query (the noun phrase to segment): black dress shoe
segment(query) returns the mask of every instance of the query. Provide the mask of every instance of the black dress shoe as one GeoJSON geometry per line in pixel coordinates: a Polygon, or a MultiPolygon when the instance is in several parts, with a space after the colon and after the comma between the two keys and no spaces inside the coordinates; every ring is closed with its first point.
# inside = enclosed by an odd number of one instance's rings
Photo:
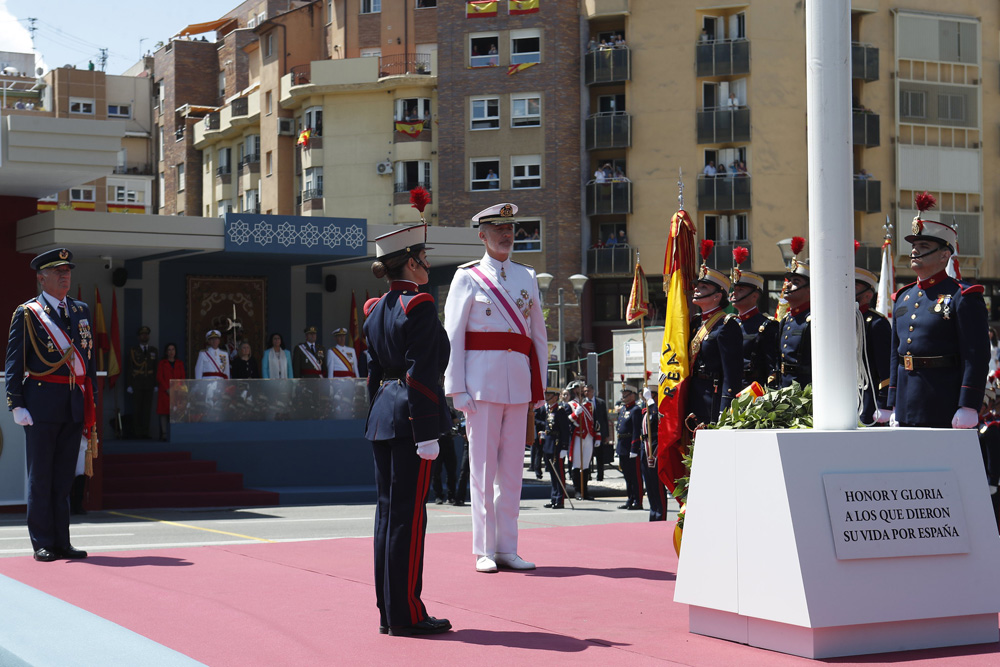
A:
{"type": "Polygon", "coordinates": [[[389,633],[389,628],[388,626],[384,624],[380,624],[379,629],[379,634],[383,634],[384,635],[389,633]]]}
{"type": "Polygon", "coordinates": [[[644,509],[642,505],[635,505],[627,509],[641,511],[644,509]]]}
{"type": "Polygon", "coordinates": [[[465,505],[465,502],[461,500],[457,500],[454,502],[454,506],[459,507],[461,507],[465,505]]]}
{"type": "Polygon", "coordinates": [[[556,509],[561,509],[565,506],[562,502],[556,503],[550,502],[543,505],[545,506],[542,507],[556,509]]]}
{"type": "Polygon", "coordinates": [[[633,506],[631,504],[627,503],[622,505],[618,506],[618,509],[623,510],[631,510],[633,506]]]}
{"type": "Polygon", "coordinates": [[[438,619],[429,616],[421,622],[408,626],[390,626],[387,633],[392,636],[414,636],[440,634],[449,631],[452,627],[450,623],[447,619],[438,619]]]}
{"type": "Polygon", "coordinates": [[[437,499],[436,497],[435,504],[437,505],[441,505],[445,502],[443,498],[438,497],[437,499]]]}
{"type": "Polygon", "coordinates": [[[60,559],[60,556],[53,550],[45,548],[40,548],[34,552],[33,556],[34,560],[42,562],[52,562],[60,559]]]}
{"type": "Polygon", "coordinates": [[[80,550],[71,546],[58,551],[61,557],[69,559],[82,559],[87,558],[88,555],[86,551],[80,550]]]}
{"type": "Polygon", "coordinates": [[[582,494],[576,494],[575,497],[576,500],[581,500],[583,499],[581,495],[582,494]]]}

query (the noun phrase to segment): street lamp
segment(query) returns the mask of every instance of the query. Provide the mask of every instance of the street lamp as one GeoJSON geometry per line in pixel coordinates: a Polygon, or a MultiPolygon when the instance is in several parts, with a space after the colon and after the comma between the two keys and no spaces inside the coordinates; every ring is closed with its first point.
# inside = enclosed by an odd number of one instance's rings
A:
{"type": "Polygon", "coordinates": [[[776,242],[782,257],[785,266],[788,267],[794,256],[794,254],[791,249],[792,238],[786,238],[776,242]]]}
{"type": "MultiPolygon", "coordinates": [[[[584,287],[588,280],[587,276],[580,274],[575,274],[568,277],[577,298],[577,303],[565,303],[564,298],[564,287],[559,287],[557,293],[558,321],[558,355],[560,364],[557,369],[558,377],[558,384],[561,388],[564,384],[565,345],[563,340],[564,322],[564,306],[579,307],[581,303],[581,297],[584,287]]],[[[536,276],[542,300],[543,306],[548,291],[554,279],[554,275],[547,273],[541,273],[536,276]]]]}

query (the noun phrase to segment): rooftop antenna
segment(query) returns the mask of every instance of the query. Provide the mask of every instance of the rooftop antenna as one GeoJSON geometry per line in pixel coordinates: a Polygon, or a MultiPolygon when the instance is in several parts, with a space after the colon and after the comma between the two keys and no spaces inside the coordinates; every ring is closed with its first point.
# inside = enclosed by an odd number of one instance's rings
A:
{"type": "Polygon", "coordinates": [[[103,73],[106,69],[108,58],[108,48],[101,48],[99,57],[100,69],[103,73]]]}

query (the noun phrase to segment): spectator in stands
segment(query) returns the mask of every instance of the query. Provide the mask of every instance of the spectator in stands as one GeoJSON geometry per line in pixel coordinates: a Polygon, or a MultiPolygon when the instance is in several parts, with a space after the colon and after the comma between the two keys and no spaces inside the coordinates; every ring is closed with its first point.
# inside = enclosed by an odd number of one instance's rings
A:
{"type": "Polygon", "coordinates": [[[270,338],[271,346],[263,355],[262,362],[262,377],[266,379],[285,379],[293,377],[293,373],[291,353],[284,348],[282,335],[278,333],[273,333],[270,338]]]}
{"type": "Polygon", "coordinates": [[[169,342],[164,349],[164,357],[159,360],[157,370],[157,384],[158,388],[157,405],[157,413],[159,418],[160,432],[160,440],[165,441],[169,440],[170,386],[170,380],[185,380],[185,370],[184,363],[177,358],[177,345],[169,342]]]}
{"type": "Polygon", "coordinates": [[[249,341],[243,341],[238,348],[238,353],[231,363],[231,373],[230,377],[233,379],[258,379],[261,377],[258,369],[257,362],[252,356],[252,349],[249,341]]]}
{"type": "Polygon", "coordinates": [[[703,175],[710,178],[713,178],[717,176],[717,171],[714,160],[709,160],[703,170],[703,175]]]}
{"type": "Polygon", "coordinates": [[[620,245],[627,246],[628,242],[626,232],[623,228],[618,233],[617,244],[620,245]]]}
{"type": "Polygon", "coordinates": [[[599,184],[606,182],[606,177],[603,169],[599,166],[594,173],[594,181],[599,184]]]}

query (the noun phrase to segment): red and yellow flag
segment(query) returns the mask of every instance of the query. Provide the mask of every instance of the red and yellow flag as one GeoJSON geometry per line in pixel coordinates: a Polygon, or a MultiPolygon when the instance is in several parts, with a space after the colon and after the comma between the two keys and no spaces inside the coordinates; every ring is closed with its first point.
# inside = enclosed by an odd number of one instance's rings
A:
{"type": "Polygon", "coordinates": [[[467,18],[478,17],[495,17],[497,13],[498,0],[471,0],[466,3],[467,9],[467,18]]]}
{"type": "Polygon", "coordinates": [[[358,311],[355,293],[352,289],[352,294],[349,319],[348,336],[349,339],[348,344],[355,349],[356,359],[360,361],[363,357],[363,353],[367,348],[364,338],[363,332],[359,326],[358,311]]]}
{"type": "Polygon", "coordinates": [[[639,319],[648,315],[649,302],[648,295],[648,287],[645,275],[637,258],[634,274],[634,277],[625,317],[627,325],[630,325],[639,319]]]}
{"type": "Polygon", "coordinates": [[[96,211],[96,206],[95,202],[79,201],[71,201],[70,204],[72,210],[89,211],[96,211]]]}
{"type": "Polygon", "coordinates": [[[695,242],[695,227],[685,210],[679,210],[672,218],[665,256],[664,273],[667,301],[663,341],[660,362],[658,396],[660,417],[658,427],[657,465],[659,479],[673,494],[676,479],[684,476],[686,471],[682,459],[686,444],[684,420],[686,416],[686,382],[690,372],[690,330],[688,293],[693,288],[696,277],[695,242]]]}
{"type": "Polygon", "coordinates": [[[47,211],[56,210],[58,207],[58,202],[51,200],[38,200],[37,205],[37,212],[41,213],[47,211]]]}
{"type": "Polygon", "coordinates": [[[508,67],[507,75],[512,75],[538,64],[537,62],[530,62],[526,63],[522,63],[512,64],[508,67]]]}
{"type": "Polygon", "coordinates": [[[97,352],[97,371],[107,371],[108,353],[110,349],[110,343],[105,322],[105,318],[99,290],[95,285],[95,308],[94,312],[95,324],[95,334],[94,341],[97,352]]]}
{"type": "Polygon", "coordinates": [[[519,15],[539,12],[539,0],[509,0],[509,15],[519,15]]]}
{"type": "Polygon", "coordinates": [[[297,145],[302,145],[308,147],[310,136],[311,138],[311,132],[310,128],[304,128],[300,133],[296,142],[297,145]]]}
{"type": "Polygon", "coordinates": [[[424,129],[425,125],[423,121],[408,122],[398,121],[395,124],[395,130],[414,138],[418,137],[424,129]]]}
{"type": "Polygon", "coordinates": [[[107,378],[108,386],[113,388],[121,372],[119,361],[121,357],[121,350],[118,319],[118,313],[116,293],[113,288],[112,292],[113,296],[110,330],[110,341],[109,354],[107,364],[107,378]]]}

